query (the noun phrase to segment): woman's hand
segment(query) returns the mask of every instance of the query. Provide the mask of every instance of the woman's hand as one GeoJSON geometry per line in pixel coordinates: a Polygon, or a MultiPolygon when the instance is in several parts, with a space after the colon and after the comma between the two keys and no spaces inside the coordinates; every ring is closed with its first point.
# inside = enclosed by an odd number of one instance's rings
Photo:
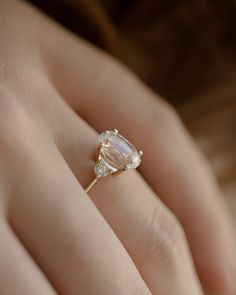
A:
{"type": "Polygon", "coordinates": [[[194,269],[196,265],[203,286],[218,294],[235,294],[236,259],[233,236],[225,209],[220,199],[220,192],[206,164],[192,142],[173,109],[148,89],[121,65],[100,51],[61,28],[26,4],[19,1],[5,0],[0,3],[0,201],[0,287],[1,295],[54,294],[131,294],[198,295],[203,293],[194,269]],[[90,193],[91,201],[83,189],[93,178],[94,154],[97,144],[97,131],[117,128],[145,152],[140,171],[143,177],[135,171],[104,179],[98,183],[90,193]]]}

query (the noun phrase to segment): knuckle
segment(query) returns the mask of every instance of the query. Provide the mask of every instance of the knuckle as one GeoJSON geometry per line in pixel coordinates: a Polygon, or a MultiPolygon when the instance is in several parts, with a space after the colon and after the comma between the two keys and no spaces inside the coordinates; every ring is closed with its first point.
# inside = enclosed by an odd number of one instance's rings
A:
{"type": "Polygon", "coordinates": [[[28,126],[30,126],[27,113],[23,107],[15,97],[9,92],[5,89],[1,87],[0,90],[0,147],[2,148],[11,145],[21,139],[24,134],[25,137],[28,126]]]}
{"type": "Polygon", "coordinates": [[[128,284],[128,288],[127,289],[128,293],[125,294],[136,295],[151,295],[151,294],[147,287],[141,279],[142,278],[137,277],[135,279],[134,277],[132,281],[131,279],[128,284]]]}
{"type": "Polygon", "coordinates": [[[138,283],[140,284],[136,284],[135,288],[133,285],[132,292],[131,290],[130,294],[135,295],[151,295],[150,291],[148,290],[146,286],[143,285],[145,284],[138,283]]]}
{"type": "Polygon", "coordinates": [[[177,265],[179,258],[185,249],[185,235],[183,230],[180,224],[175,216],[170,212],[166,210],[162,210],[158,207],[153,210],[153,213],[150,218],[148,236],[146,240],[146,249],[147,261],[159,265],[157,266],[169,269],[174,269],[177,265]]]}

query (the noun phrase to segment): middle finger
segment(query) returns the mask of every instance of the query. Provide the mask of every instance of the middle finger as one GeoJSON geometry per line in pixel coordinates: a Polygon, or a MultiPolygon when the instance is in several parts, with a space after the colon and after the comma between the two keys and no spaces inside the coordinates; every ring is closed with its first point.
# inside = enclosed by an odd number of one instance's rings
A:
{"type": "MultiPolygon", "coordinates": [[[[177,220],[174,216],[163,204],[136,171],[129,171],[118,176],[101,179],[91,191],[90,195],[93,201],[107,220],[122,242],[131,256],[148,286],[153,293],[168,294],[201,294],[201,288],[197,277],[194,268],[183,231],[177,220]]],[[[64,157],[79,180],[85,187],[93,176],[94,155],[97,144],[97,134],[83,121],[68,108],[59,115],[61,124],[60,133],[55,134],[55,140],[64,157]]]]}

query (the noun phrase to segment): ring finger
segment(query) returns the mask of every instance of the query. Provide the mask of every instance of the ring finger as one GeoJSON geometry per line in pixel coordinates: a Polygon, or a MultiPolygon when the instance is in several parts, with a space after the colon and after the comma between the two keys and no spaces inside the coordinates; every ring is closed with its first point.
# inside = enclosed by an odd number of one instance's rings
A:
{"type": "MultiPolygon", "coordinates": [[[[90,193],[91,198],[116,233],[123,244],[131,256],[148,286],[153,293],[168,294],[201,294],[201,289],[191,259],[184,234],[178,222],[171,212],[165,207],[137,172],[133,171],[129,171],[116,177],[110,177],[102,179],[90,193]]],[[[59,115],[61,124],[60,134],[55,134],[55,139],[64,157],[77,177],[85,187],[89,180],[92,176],[94,162],[93,158],[97,143],[97,135],[93,130],[68,108],[59,115]],[[63,137],[63,141],[57,140],[63,137]]]]}
{"type": "MultiPolygon", "coordinates": [[[[8,116],[10,107],[11,120],[3,121],[9,132],[5,133],[0,129],[1,153],[1,161],[4,167],[5,192],[7,196],[7,213],[10,224],[25,247],[47,277],[57,292],[61,294],[110,294],[151,294],[126,251],[93,204],[87,197],[61,156],[45,130],[37,125],[34,121],[18,103],[7,103],[13,99],[9,93],[4,92],[4,98],[8,107],[4,108],[8,116]],[[19,173],[25,176],[19,178],[19,173]]],[[[24,274],[18,274],[20,279],[24,274]]],[[[47,294],[45,291],[40,294],[47,294]]]]}

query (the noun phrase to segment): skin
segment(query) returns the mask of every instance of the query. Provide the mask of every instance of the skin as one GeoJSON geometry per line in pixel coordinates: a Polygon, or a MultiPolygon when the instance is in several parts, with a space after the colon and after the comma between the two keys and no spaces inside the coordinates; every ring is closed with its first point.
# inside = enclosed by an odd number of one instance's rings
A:
{"type": "Polygon", "coordinates": [[[19,1],[4,1],[0,3],[0,243],[0,289],[2,295],[53,294],[71,295],[78,294],[128,294],[201,295],[204,288],[213,294],[235,294],[236,259],[234,238],[227,212],[221,200],[221,193],[207,164],[186,131],[173,108],[144,85],[122,65],[107,55],[62,28],[27,4],[19,1]],[[99,131],[117,129],[145,153],[139,172],[131,171],[101,180],[87,195],[83,189],[93,179],[94,156],[99,131]]]}

